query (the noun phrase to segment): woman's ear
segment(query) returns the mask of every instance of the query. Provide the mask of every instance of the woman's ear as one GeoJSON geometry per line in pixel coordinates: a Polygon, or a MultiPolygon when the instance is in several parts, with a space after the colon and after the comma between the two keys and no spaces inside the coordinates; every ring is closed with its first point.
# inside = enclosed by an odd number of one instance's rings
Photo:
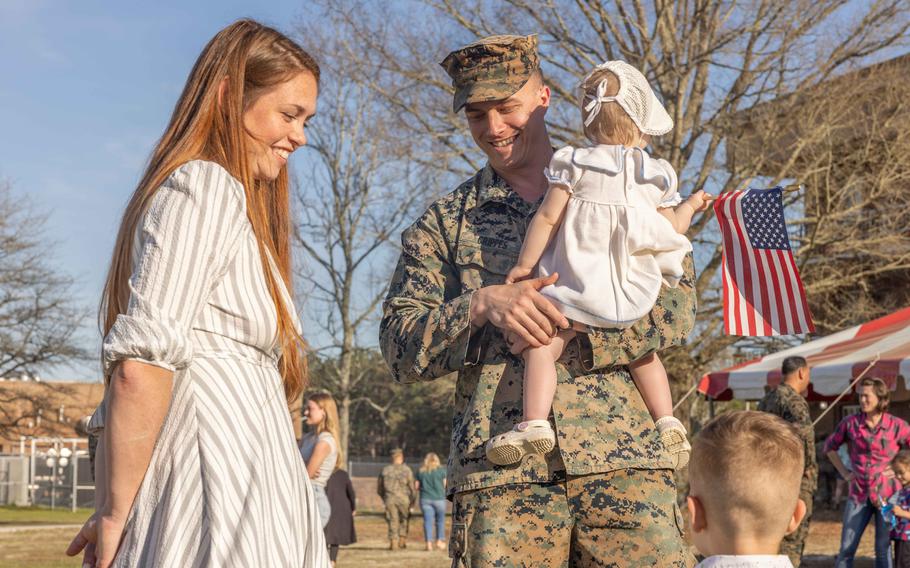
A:
{"type": "Polygon", "coordinates": [[[807,509],[805,502],[801,499],[798,499],[795,509],[787,528],[786,534],[789,534],[795,531],[805,516],[807,509]]]}
{"type": "Polygon", "coordinates": [[[706,529],[707,525],[707,521],[703,505],[697,497],[689,495],[687,498],[687,508],[689,515],[690,525],[694,533],[698,533],[706,529]]]}
{"type": "Polygon", "coordinates": [[[223,107],[224,96],[227,91],[228,87],[229,77],[225,76],[221,81],[218,87],[217,98],[219,108],[223,107]]]}

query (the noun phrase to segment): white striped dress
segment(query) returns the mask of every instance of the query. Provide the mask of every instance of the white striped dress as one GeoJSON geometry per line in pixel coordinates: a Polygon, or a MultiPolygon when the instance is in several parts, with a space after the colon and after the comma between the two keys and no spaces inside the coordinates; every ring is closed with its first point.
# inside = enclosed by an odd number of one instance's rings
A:
{"type": "MultiPolygon", "coordinates": [[[[218,567],[328,567],[327,552],[311,486],[298,450],[277,365],[277,314],[266,285],[254,232],[247,217],[243,186],[220,166],[212,162],[192,161],[178,168],[157,191],[137,231],[128,312],[119,316],[103,343],[105,377],[121,361],[130,358],[174,371],[174,388],[169,411],[126,526],[115,566],[218,567]]],[[[92,429],[103,428],[105,410],[103,402],[92,418],[92,429]]],[[[285,302],[292,306],[290,295],[282,286],[285,302]]]]}

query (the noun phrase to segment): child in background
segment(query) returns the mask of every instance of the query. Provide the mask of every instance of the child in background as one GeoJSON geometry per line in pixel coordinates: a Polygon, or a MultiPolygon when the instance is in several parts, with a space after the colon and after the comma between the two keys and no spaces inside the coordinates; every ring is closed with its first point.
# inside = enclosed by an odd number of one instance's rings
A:
{"type": "Polygon", "coordinates": [[[891,465],[896,477],[902,486],[901,490],[894,494],[888,501],[892,508],[890,512],[894,518],[893,527],[891,531],[891,538],[893,542],[894,556],[893,568],[910,568],[910,450],[901,450],[892,461],[891,465]]]}
{"type": "MultiPolygon", "coordinates": [[[[585,135],[594,145],[587,148],[564,147],[555,153],[546,172],[550,188],[531,222],[517,264],[508,274],[506,284],[529,278],[538,264],[539,277],[559,273],[559,281],[540,290],[574,325],[573,330],[560,331],[549,345],[524,349],[524,420],[508,432],[490,439],[485,452],[494,464],[509,465],[520,461],[526,453],[548,453],[555,445],[555,434],[548,419],[556,389],[556,362],[575,333],[590,328],[627,328],[652,310],[662,285],[676,286],[683,273],[682,262],[692,248],[685,234],[694,213],[704,210],[710,197],[700,190],[683,202],[677,190],[677,175],[668,161],[651,158],[645,149],[652,135],[663,135],[672,129],[674,123],[639,70],[622,61],[610,61],[596,67],[581,83],[580,103],[585,135]]],[[[630,371],[676,468],[686,466],[690,447],[683,424],[672,415],[672,400],[667,374],[655,352],[629,365],[630,371]]]]}
{"type": "Polygon", "coordinates": [[[773,414],[755,411],[735,411],[722,414],[707,424],[694,440],[689,471],[689,494],[687,500],[692,539],[698,551],[707,557],[695,568],[793,568],[788,556],[779,554],[779,547],[784,536],[797,528],[806,512],[806,504],[798,497],[803,472],[804,450],[802,441],[794,427],[773,414]]]}

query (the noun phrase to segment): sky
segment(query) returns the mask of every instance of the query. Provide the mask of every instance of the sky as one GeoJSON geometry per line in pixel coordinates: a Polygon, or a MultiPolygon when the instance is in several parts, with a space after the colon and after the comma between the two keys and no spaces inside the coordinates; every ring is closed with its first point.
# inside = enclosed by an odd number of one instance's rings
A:
{"type": "MultiPolygon", "coordinates": [[[[37,0],[1,0],[0,5],[0,147],[0,179],[12,182],[14,194],[27,197],[36,211],[48,214],[45,237],[55,243],[53,261],[63,273],[76,278],[76,301],[91,312],[82,335],[85,346],[98,353],[100,341],[94,318],[121,213],[155,141],[161,134],[193,63],[208,40],[221,28],[240,17],[251,17],[289,33],[303,15],[306,0],[273,0],[265,2],[231,0],[128,2],[37,0]]],[[[97,362],[41,371],[43,380],[99,380],[97,362]]]]}

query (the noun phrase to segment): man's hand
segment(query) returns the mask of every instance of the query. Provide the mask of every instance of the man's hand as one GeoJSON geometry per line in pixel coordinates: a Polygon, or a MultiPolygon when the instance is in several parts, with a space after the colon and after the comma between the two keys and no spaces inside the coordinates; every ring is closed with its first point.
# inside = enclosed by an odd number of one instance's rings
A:
{"type": "Polygon", "coordinates": [[[566,329],[570,326],[569,321],[543,296],[539,293],[540,289],[557,281],[559,275],[555,273],[548,277],[531,279],[516,283],[484,287],[475,292],[471,307],[471,323],[479,327],[488,322],[507,332],[513,332],[531,347],[537,347],[548,344],[559,328],[566,329]]]}
{"type": "Polygon", "coordinates": [[[514,266],[509,272],[505,280],[505,284],[510,284],[528,279],[532,271],[532,268],[526,268],[519,266],[514,266]]]}

